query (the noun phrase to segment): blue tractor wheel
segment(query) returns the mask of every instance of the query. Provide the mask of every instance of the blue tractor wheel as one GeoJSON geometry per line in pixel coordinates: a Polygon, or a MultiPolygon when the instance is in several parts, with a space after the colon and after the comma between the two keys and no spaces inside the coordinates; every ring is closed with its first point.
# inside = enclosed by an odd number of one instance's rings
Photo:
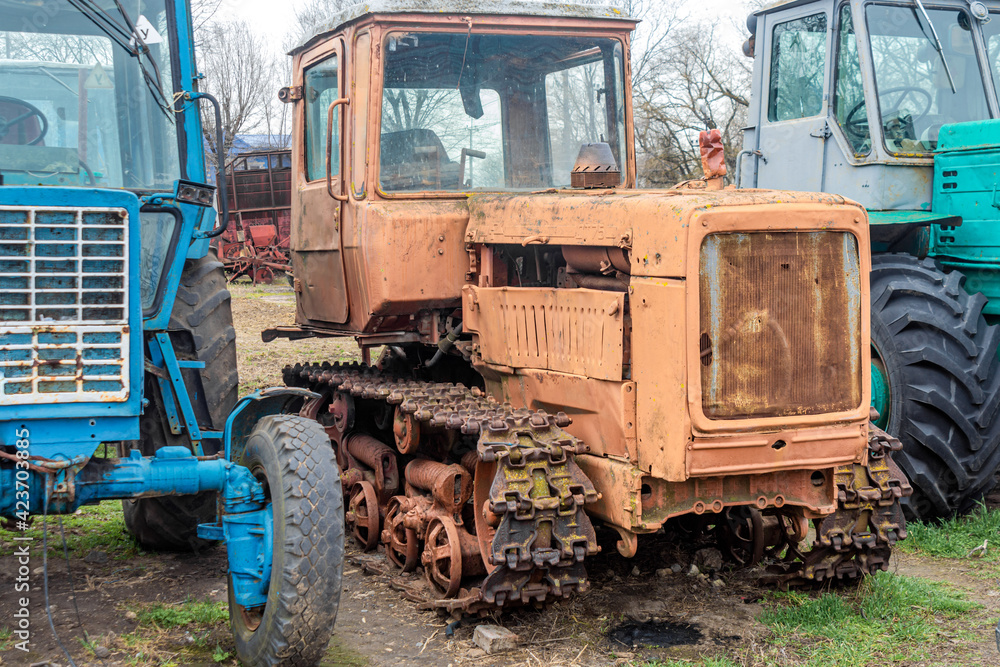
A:
{"type": "Polygon", "coordinates": [[[998,356],[1000,330],[987,324],[981,312],[987,300],[981,293],[971,295],[963,289],[964,276],[957,272],[944,273],[931,258],[922,260],[909,255],[875,255],[871,275],[872,353],[872,405],[881,413],[877,425],[901,440],[904,448],[894,457],[913,485],[914,494],[903,502],[909,519],[938,520],[968,511],[993,487],[1000,462],[1000,363],[998,356]]]}
{"type": "Polygon", "coordinates": [[[339,605],[344,553],[344,510],[339,470],[328,436],[318,423],[298,416],[276,415],[260,419],[236,462],[246,466],[263,487],[273,522],[273,554],[266,605],[249,609],[236,603],[231,579],[229,596],[230,620],[239,658],[244,664],[265,667],[279,664],[308,666],[318,664],[332,635],[339,605]]]}

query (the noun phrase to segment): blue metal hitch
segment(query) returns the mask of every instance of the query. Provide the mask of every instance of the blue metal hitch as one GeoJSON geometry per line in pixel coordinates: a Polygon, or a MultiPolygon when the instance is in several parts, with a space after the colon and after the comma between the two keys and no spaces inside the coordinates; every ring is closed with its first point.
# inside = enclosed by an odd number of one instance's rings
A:
{"type": "Polygon", "coordinates": [[[143,457],[136,449],[127,457],[114,462],[80,457],[76,460],[32,461],[32,467],[47,472],[30,471],[12,466],[0,469],[0,516],[17,516],[18,498],[40,499],[32,505],[32,513],[38,513],[43,507],[41,499],[47,498],[47,511],[52,514],[72,513],[80,505],[96,503],[108,499],[131,499],[169,495],[191,495],[209,491],[222,492],[223,514],[219,523],[199,525],[198,536],[213,540],[225,540],[236,601],[245,607],[260,606],[266,602],[270,576],[273,542],[273,521],[270,503],[266,502],[263,488],[246,467],[218,458],[201,458],[193,456],[185,446],[162,447],[153,457],[143,457]]]}

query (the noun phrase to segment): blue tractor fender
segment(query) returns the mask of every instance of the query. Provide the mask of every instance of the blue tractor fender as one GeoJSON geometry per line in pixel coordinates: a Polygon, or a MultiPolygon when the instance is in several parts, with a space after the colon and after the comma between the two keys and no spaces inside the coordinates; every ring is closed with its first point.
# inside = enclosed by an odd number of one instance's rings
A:
{"type": "Polygon", "coordinates": [[[289,412],[290,407],[300,400],[318,398],[319,394],[302,388],[286,387],[273,387],[254,392],[242,398],[237,404],[227,419],[223,435],[224,448],[226,460],[235,462],[242,456],[247,440],[258,421],[265,416],[289,412]]]}

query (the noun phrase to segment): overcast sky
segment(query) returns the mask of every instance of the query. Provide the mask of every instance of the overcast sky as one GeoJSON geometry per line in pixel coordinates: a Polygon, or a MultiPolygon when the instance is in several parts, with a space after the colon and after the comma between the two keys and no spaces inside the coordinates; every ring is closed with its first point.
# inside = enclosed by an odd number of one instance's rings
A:
{"type": "MultiPolygon", "coordinates": [[[[276,53],[280,52],[286,37],[294,25],[294,9],[304,0],[287,0],[279,5],[275,0],[223,0],[215,17],[220,20],[245,19],[261,34],[269,38],[274,47],[276,53]]],[[[717,25],[720,31],[719,37],[741,44],[745,38],[743,25],[748,11],[743,0],[679,0],[685,11],[694,17],[710,20],[717,25]],[[733,28],[734,21],[738,24],[739,28],[733,28]]],[[[678,4],[678,0],[665,0],[671,4],[678,4]]]]}

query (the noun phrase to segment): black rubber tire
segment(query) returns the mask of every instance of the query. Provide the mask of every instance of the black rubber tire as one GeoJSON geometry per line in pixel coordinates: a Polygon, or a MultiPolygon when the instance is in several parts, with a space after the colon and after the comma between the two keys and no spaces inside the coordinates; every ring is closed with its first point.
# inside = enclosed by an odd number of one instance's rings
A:
{"type": "Polygon", "coordinates": [[[340,599],[344,552],[344,509],[339,470],[328,436],[315,421],[292,415],[276,415],[262,418],[251,433],[244,452],[237,462],[248,467],[258,480],[264,478],[273,513],[274,549],[268,598],[262,614],[251,614],[260,624],[252,629],[243,608],[235,603],[231,585],[229,596],[230,622],[239,659],[245,664],[260,667],[276,665],[309,666],[318,664],[332,636],[340,599]]]}
{"type": "MultiPolygon", "coordinates": [[[[230,298],[222,264],[212,248],[204,258],[186,261],[168,327],[178,358],[205,362],[204,370],[184,369],[185,382],[192,396],[197,419],[202,428],[222,430],[227,417],[237,402],[238,382],[235,337],[230,298]]],[[[201,550],[213,544],[196,536],[197,524],[214,521],[216,511],[216,494],[212,492],[189,496],[169,496],[123,501],[125,526],[145,549],[160,551],[201,550]]],[[[163,446],[191,446],[187,433],[176,435],[170,432],[158,384],[153,376],[147,374],[144,395],[150,402],[140,419],[141,439],[137,445],[143,455],[150,456],[163,446]]],[[[221,443],[216,440],[202,440],[204,454],[216,454],[221,443]]],[[[136,443],[129,443],[128,448],[136,447],[136,443]]]]}
{"type": "Polygon", "coordinates": [[[931,258],[921,260],[909,255],[890,254],[874,256],[871,277],[872,345],[886,367],[890,388],[890,412],[885,430],[901,440],[904,448],[894,457],[914,487],[913,495],[902,503],[908,519],[939,520],[970,511],[994,485],[994,476],[1000,463],[1000,422],[997,405],[1000,398],[1000,361],[998,357],[999,329],[987,324],[982,314],[986,299],[981,293],[970,295],[963,287],[965,276],[959,272],[945,273],[931,258]]]}

